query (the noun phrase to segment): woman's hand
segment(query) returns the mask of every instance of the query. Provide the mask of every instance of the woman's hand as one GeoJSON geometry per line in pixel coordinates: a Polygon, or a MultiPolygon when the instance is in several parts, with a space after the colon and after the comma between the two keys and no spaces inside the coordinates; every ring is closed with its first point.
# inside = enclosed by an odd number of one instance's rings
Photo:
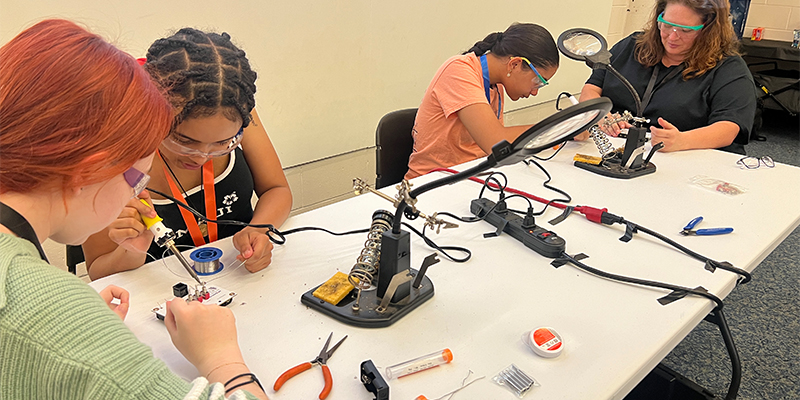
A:
{"type": "Polygon", "coordinates": [[[651,143],[654,145],[660,142],[664,144],[664,146],[660,151],[668,152],[681,150],[685,149],[682,142],[683,136],[683,132],[679,131],[676,127],[659,116],[658,123],[663,128],[658,128],[654,126],[650,127],[651,137],[651,143]]]}
{"type": "Polygon", "coordinates": [[[234,246],[240,253],[236,259],[240,261],[246,261],[245,266],[248,271],[253,272],[259,271],[267,267],[271,262],[271,254],[273,246],[267,234],[255,228],[250,227],[246,227],[234,235],[232,241],[234,246]]]}
{"type": "Polygon", "coordinates": [[[229,309],[215,305],[206,305],[196,301],[188,302],[180,298],[176,298],[166,303],[165,325],[174,345],[186,359],[196,367],[202,376],[207,376],[211,370],[221,365],[231,363],[243,363],[241,352],[239,347],[234,315],[229,309]]]}
{"type": "Polygon", "coordinates": [[[111,240],[121,247],[129,251],[140,253],[145,253],[153,240],[154,236],[145,226],[140,215],[145,215],[149,217],[156,217],[156,213],[152,206],[152,201],[148,192],[144,190],[138,197],[131,199],[122,211],[117,219],[110,224],[108,235],[111,240]],[[150,206],[144,205],[139,199],[145,199],[150,206]]]}
{"type": "Polygon", "coordinates": [[[621,119],[618,113],[612,114],[610,113],[597,123],[597,124],[601,131],[605,133],[610,136],[616,137],[620,134],[623,129],[627,129],[631,127],[629,122],[621,119]]]}
{"type": "Polygon", "coordinates": [[[112,285],[110,285],[100,291],[99,294],[113,312],[117,314],[122,320],[124,320],[129,309],[129,292],[122,288],[112,285]],[[113,299],[118,299],[120,303],[116,304],[112,303],[113,299]]]}

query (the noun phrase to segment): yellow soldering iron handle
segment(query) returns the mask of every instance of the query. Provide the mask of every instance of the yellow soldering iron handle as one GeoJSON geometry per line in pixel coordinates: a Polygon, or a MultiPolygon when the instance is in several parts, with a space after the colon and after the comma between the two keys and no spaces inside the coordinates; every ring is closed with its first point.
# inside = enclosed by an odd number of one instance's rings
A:
{"type": "MultiPolygon", "coordinates": [[[[141,215],[142,219],[145,224],[146,228],[149,230],[152,226],[159,222],[163,221],[163,219],[159,216],[157,214],[155,218],[151,218],[144,215],[141,215]]],[[[151,205],[147,203],[144,199],[140,199],[141,202],[149,207],[153,208],[152,207],[151,205]]]]}

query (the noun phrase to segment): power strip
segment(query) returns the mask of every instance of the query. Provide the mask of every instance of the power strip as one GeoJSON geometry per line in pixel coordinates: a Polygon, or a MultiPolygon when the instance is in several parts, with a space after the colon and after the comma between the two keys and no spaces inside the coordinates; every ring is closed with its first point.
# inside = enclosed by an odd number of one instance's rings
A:
{"type": "Polygon", "coordinates": [[[508,211],[498,211],[494,202],[485,198],[471,200],[470,210],[473,214],[479,217],[485,217],[484,220],[521,242],[527,247],[548,258],[558,258],[565,251],[566,241],[553,232],[533,224],[526,225],[523,218],[515,213],[508,211]],[[490,211],[488,210],[493,210],[489,215],[485,215],[490,211]]]}

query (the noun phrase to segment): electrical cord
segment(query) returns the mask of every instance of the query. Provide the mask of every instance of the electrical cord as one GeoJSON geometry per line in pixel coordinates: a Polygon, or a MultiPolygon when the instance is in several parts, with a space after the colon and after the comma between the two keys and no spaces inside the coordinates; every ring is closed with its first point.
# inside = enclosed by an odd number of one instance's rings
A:
{"type": "Polygon", "coordinates": [[[273,243],[278,244],[285,244],[285,235],[271,224],[254,224],[233,220],[218,220],[209,218],[194,209],[185,203],[171,196],[157,190],[148,187],[147,190],[157,194],[171,201],[180,207],[186,209],[198,218],[204,221],[221,225],[233,225],[258,228],[266,228],[267,230],[266,234],[273,243]]]}
{"type": "Polygon", "coordinates": [[[692,250],[657,232],[635,223],[626,220],[622,217],[606,212],[603,218],[603,223],[610,225],[614,223],[622,224],[626,226],[626,234],[619,240],[628,241],[634,233],[640,231],[652,236],[670,245],[689,256],[706,264],[708,269],[712,272],[716,267],[727,271],[735,273],[741,276],[741,283],[747,283],[752,279],[752,275],[745,270],[735,267],[727,261],[720,262],[704,256],[692,250]]]}
{"type": "Polygon", "coordinates": [[[557,97],[555,105],[556,110],[560,111],[563,110],[559,107],[560,103],[562,97],[566,97],[568,98],[572,96],[572,94],[568,92],[561,92],[557,97]]]}
{"type": "Polygon", "coordinates": [[[556,192],[566,197],[565,199],[553,199],[546,202],[544,209],[534,215],[538,216],[543,214],[550,205],[557,203],[568,203],[572,201],[571,196],[565,191],[548,184],[552,179],[552,178],[548,171],[540,164],[535,160],[533,159],[523,160],[529,167],[531,162],[535,165],[546,175],[547,179],[543,182],[543,186],[548,189],[556,192]]]}
{"type": "MultiPolygon", "coordinates": [[[[670,245],[713,268],[718,268],[739,274],[742,278],[740,283],[748,283],[751,279],[751,274],[743,269],[734,267],[727,261],[720,262],[699,254],[656,232],[629,221],[625,221],[622,217],[609,213],[605,207],[601,209],[590,206],[574,206],[569,212],[576,211],[582,214],[590,221],[600,224],[611,225],[614,223],[624,223],[637,228],[643,232],[650,234],[654,237],[670,245]]],[[[519,194],[541,203],[546,203],[560,209],[568,209],[567,205],[554,202],[514,188],[505,187],[504,190],[512,193],[519,194]]],[[[459,172],[448,168],[436,168],[430,172],[445,172],[454,174],[459,172]]],[[[469,180],[485,185],[493,186],[493,184],[472,176],[469,180]]],[[[633,229],[631,233],[635,233],[633,229]]]]}
{"type": "Polygon", "coordinates": [[[535,155],[531,155],[530,157],[541,161],[548,161],[553,158],[565,147],[566,147],[566,141],[556,145],[558,146],[558,147],[553,154],[545,158],[539,157],[535,155]]]}
{"type": "Polygon", "coordinates": [[[324,228],[318,227],[299,227],[280,232],[284,235],[307,231],[321,231],[329,234],[335,236],[344,236],[354,234],[361,234],[369,232],[371,229],[367,228],[342,232],[334,232],[324,228]]]}
{"type": "Polygon", "coordinates": [[[659,288],[672,290],[676,292],[681,292],[694,294],[698,296],[704,297],[714,302],[720,311],[723,307],[723,303],[721,299],[714,295],[705,291],[661,282],[629,277],[610,273],[588,266],[569,254],[564,252],[560,255],[566,260],[580,269],[592,274],[608,279],[632,284],[659,288]]]}
{"type": "Polygon", "coordinates": [[[424,226],[422,232],[418,231],[416,228],[405,222],[401,224],[422,238],[425,243],[430,247],[442,253],[446,257],[452,261],[458,263],[462,263],[468,261],[471,257],[472,254],[470,250],[464,247],[456,246],[439,246],[429,238],[425,234],[426,226],[424,226]],[[450,255],[446,250],[460,251],[467,255],[463,258],[457,258],[450,255]]]}
{"type": "MultiPolygon", "coordinates": [[[[208,218],[180,200],[154,189],[148,188],[147,190],[164,197],[190,212],[197,217],[207,222],[223,225],[230,225],[247,226],[259,228],[267,228],[267,235],[274,244],[285,244],[286,240],[285,236],[290,234],[307,231],[321,231],[336,236],[341,236],[367,233],[369,229],[362,229],[343,232],[334,232],[324,228],[318,227],[299,227],[284,231],[279,230],[270,224],[254,224],[231,220],[217,220],[208,218]],[[272,237],[273,233],[276,237],[272,237]]],[[[431,239],[424,234],[424,227],[422,232],[405,223],[402,223],[407,227],[422,238],[427,245],[439,251],[448,258],[453,261],[459,263],[468,261],[471,257],[471,253],[469,249],[463,247],[451,246],[439,246],[431,239]],[[453,257],[445,251],[447,250],[464,252],[467,256],[463,258],[453,257]]]]}

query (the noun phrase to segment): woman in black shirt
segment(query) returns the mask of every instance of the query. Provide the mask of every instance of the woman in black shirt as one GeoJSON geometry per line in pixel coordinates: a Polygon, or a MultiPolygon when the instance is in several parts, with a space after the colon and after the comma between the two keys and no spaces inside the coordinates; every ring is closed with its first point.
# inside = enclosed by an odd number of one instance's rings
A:
{"type": "MultiPolygon", "coordinates": [[[[625,76],[642,97],[652,76],[656,75],[656,84],[651,99],[644,109],[644,117],[650,119],[651,143],[664,142],[663,151],[716,148],[742,153],[752,126],[756,104],[755,86],[745,63],[736,50],[737,44],[729,16],[729,6],[727,0],[658,0],[650,22],[644,32],[635,33],[616,44],[612,49],[611,64],[625,76]]],[[[614,112],[635,111],[634,98],[618,79],[607,75],[605,70],[595,70],[581,91],[581,102],[604,95],[614,102],[614,112]]],[[[621,123],[612,125],[599,125],[609,135],[616,136],[629,125],[621,123]]]]}

